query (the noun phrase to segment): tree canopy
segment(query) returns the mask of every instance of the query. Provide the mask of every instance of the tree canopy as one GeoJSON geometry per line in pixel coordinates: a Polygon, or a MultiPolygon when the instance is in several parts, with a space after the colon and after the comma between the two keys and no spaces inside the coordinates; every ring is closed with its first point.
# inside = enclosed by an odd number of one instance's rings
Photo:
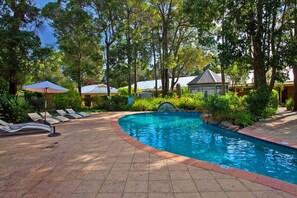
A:
{"type": "MultiPolygon", "coordinates": [[[[276,81],[284,81],[286,77],[285,72],[286,68],[292,67],[297,77],[296,53],[296,1],[286,0],[257,1],[249,0],[232,1],[228,0],[216,0],[212,1],[202,0],[145,0],[60,0],[56,2],[47,4],[42,10],[42,16],[51,22],[57,41],[57,49],[53,50],[41,47],[40,40],[34,31],[29,30],[29,25],[38,28],[42,20],[41,13],[31,0],[5,1],[0,2],[0,77],[1,89],[7,90],[12,94],[16,94],[19,87],[25,83],[40,80],[50,80],[63,83],[72,81],[81,93],[81,87],[91,82],[106,83],[108,88],[108,95],[110,95],[110,86],[119,87],[127,86],[129,95],[133,93],[132,84],[135,93],[137,89],[137,81],[144,80],[161,79],[162,85],[162,96],[165,97],[173,89],[179,77],[197,73],[201,69],[213,65],[217,65],[222,75],[223,83],[225,82],[225,72],[235,84],[240,81],[251,72],[253,72],[255,89],[262,87],[267,91],[271,91],[276,81]]],[[[297,104],[297,89],[295,99],[297,104]]],[[[158,94],[156,83],[156,94],[158,94]]],[[[297,78],[295,84],[297,88],[297,78]]]]}
{"type": "Polygon", "coordinates": [[[38,60],[41,60],[48,51],[47,49],[41,47],[41,43],[39,38],[33,30],[30,30],[29,26],[35,26],[36,28],[41,24],[40,15],[40,10],[34,6],[33,2],[28,0],[12,1],[5,0],[0,2],[0,75],[1,89],[8,91],[12,95],[16,95],[19,86],[24,84],[33,70],[38,60]]]}

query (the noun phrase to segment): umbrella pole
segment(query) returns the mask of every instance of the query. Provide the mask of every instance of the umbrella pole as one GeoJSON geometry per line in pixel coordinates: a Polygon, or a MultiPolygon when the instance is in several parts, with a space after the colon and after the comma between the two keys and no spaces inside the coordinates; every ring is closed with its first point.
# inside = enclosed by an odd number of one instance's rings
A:
{"type": "Polygon", "coordinates": [[[44,122],[46,125],[46,121],[47,107],[47,98],[46,97],[47,93],[47,89],[49,88],[46,88],[45,91],[45,117],[44,122]]]}

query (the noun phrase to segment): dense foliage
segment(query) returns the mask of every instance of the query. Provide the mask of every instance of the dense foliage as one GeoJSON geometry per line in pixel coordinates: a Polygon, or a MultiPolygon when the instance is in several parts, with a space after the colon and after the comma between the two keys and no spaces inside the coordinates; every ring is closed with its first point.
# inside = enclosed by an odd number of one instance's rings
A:
{"type": "Polygon", "coordinates": [[[43,15],[51,20],[51,24],[54,29],[56,37],[58,41],[60,50],[64,53],[63,62],[65,62],[64,73],[66,74],[77,83],[79,93],[81,94],[81,88],[86,80],[99,77],[100,72],[102,69],[102,53],[100,49],[100,35],[96,34],[94,21],[92,19],[91,14],[84,9],[85,4],[81,1],[68,1],[61,2],[59,1],[54,3],[50,3],[45,6],[42,11],[43,15]]]}
{"type": "Polygon", "coordinates": [[[242,126],[247,126],[251,124],[255,121],[269,117],[275,114],[278,108],[278,93],[275,89],[271,92],[267,91],[268,90],[264,88],[257,91],[253,91],[249,92],[246,96],[242,97],[238,97],[235,93],[230,92],[225,95],[217,95],[209,96],[206,103],[206,107],[209,112],[213,115],[216,120],[220,121],[227,120],[231,121],[235,124],[242,126]]]}
{"type": "Polygon", "coordinates": [[[255,91],[254,90],[249,92],[246,98],[247,108],[252,115],[254,121],[264,118],[274,115],[278,107],[278,95],[277,91],[269,92],[266,87],[261,87],[259,90],[255,91]]]}
{"type": "Polygon", "coordinates": [[[13,96],[7,93],[1,93],[0,96],[0,119],[2,119],[7,122],[15,123],[27,121],[28,119],[27,113],[30,113],[31,109],[29,104],[23,97],[19,97],[13,96]]]}
{"type": "Polygon", "coordinates": [[[130,105],[128,105],[128,96],[105,96],[94,98],[92,98],[93,109],[107,110],[118,111],[126,110],[139,111],[156,111],[161,103],[166,102],[170,102],[178,108],[184,110],[192,110],[201,111],[205,110],[204,102],[204,98],[203,94],[199,93],[197,94],[188,94],[187,96],[179,98],[177,97],[169,98],[171,97],[163,98],[136,98],[135,96],[133,103],[130,105]]]}
{"type": "Polygon", "coordinates": [[[22,85],[27,81],[35,67],[37,62],[45,57],[48,52],[48,48],[42,48],[41,45],[40,39],[32,27],[38,27],[41,23],[39,10],[32,1],[11,1],[5,0],[0,2],[0,81],[1,83],[0,90],[6,91],[13,95],[16,95],[18,90],[18,86],[22,85]]]}
{"type": "MultiPolygon", "coordinates": [[[[127,96],[135,93],[134,90],[133,86],[132,88],[132,90],[129,95],[129,88],[127,87],[121,87],[123,88],[119,88],[118,91],[121,95],[127,96]]],[[[141,89],[138,88],[136,93],[142,92],[141,89]]]]}
{"type": "Polygon", "coordinates": [[[81,105],[82,101],[80,96],[78,92],[72,88],[72,89],[69,90],[69,92],[57,94],[55,94],[54,105],[55,103],[55,109],[64,109],[68,108],[79,109],[81,108],[81,105]]]}
{"type": "Polygon", "coordinates": [[[294,106],[294,102],[292,98],[288,98],[290,99],[286,100],[286,104],[284,105],[286,105],[286,109],[288,110],[292,110],[294,106]]]}
{"type": "Polygon", "coordinates": [[[236,95],[235,93],[228,93],[225,95],[217,95],[209,96],[208,100],[207,100],[206,104],[208,111],[208,112],[212,114],[216,120],[221,121],[227,120],[231,121],[235,124],[242,126],[246,126],[252,124],[253,122],[251,114],[247,109],[246,105],[246,101],[245,98],[241,98],[236,95]]]}
{"type": "MultiPolygon", "coordinates": [[[[225,117],[239,123],[244,120],[241,125],[247,125],[249,119],[256,120],[272,115],[277,107],[277,94],[272,90],[277,80],[283,82],[286,78],[285,68],[291,67],[297,76],[296,54],[296,2],[280,0],[263,1],[199,0],[149,0],[145,1],[131,0],[65,0],[49,3],[41,10],[37,8],[32,0],[5,0],[0,2],[0,89],[16,96],[23,85],[40,81],[49,80],[60,85],[71,83],[81,92],[81,86],[105,82],[110,96],[110,87],[129,87],[119,90],[123,96],[100,97],[92,101],[96,108],[110,110],[154,110],[162,102],[168,100],[180,108],[190,110],[204,110],[208,108],[218,117],[225,117]],[[250,72],[254,73],[254,89],[243,99],[239,99],[236,95],[216,96],[207,98],[194,96],[183,91],[183,96],[177,99],[174,92],[178,77],[183,76],[196,75],[206,67],[213,67],[221,72],[222,82],[225,83],[225,72],[231,81],[231,85],[244,84],[250,72]],[[127,97],[139,91],[136,83],[143,80],[154,80],[155,96],[159,95],[158,88],[162,88],[162,98],[146,99],[135,99],[133,105],[126,105],[127,97]],[[36,29],[41,26],[42,17],[48,20],[54,31],[58,43],[51,49],[42,47],[36,29]],[[223,105],[220,110],[218,105],[223,105]]],[[[66,94],[56,95],[56,108],[80,107],[81,97],[73,90],[66,94]]],[[[295,77],[295,90],[294,103],[297,104],[297,78],[295,77]]]]}
{"type": "Polygon", "coordinates": [[[209,0],[184,0],[184,10],[189,16],[191,23],[199,28],[200,32],[206,39],[213,38],[217,44],[218,50],[218,56],[221,64],[222,76],[227,68],[233,65],[239,63],[248,68],[254,72],[254,84],[256,88],[268,85],[270,91],[273,89],[275,81],[284,79],[283,71],[286,66],[294,66],[291,61],[296,58],[296,49],[292,59],[292,54],[288,53],[293,48],[287,47],[296,42],[296,1],[275,0],[267,1],[261,1],[247,0],[243,1],[221,0],[207,1],[209,0]],[[282,48],[288,48],[287,52],[282,48]],[[268,79],[269,72],[271,74],[268,79]],[[284,60],[291,60],[287,62],[284,60]]]}
{"type": "Polygon", "coordinates": [[[106,96],[96,97],[92,98],[92,104],[95,109],[105,110],[110,111],[117,111],[130,110],[131,105],[128,105],[128,96],[123,96],[120,95],[116,96],[106,96]]]}

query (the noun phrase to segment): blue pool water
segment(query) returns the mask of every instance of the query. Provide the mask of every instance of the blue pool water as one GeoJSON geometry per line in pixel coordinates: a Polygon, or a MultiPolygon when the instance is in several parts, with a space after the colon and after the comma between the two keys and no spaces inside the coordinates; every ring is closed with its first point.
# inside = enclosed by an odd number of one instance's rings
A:
{"type": "Polygon", "coordinates": [[[128,134],[144,144],[149,145],[155,148],[181,155],[214,163],[228,166],[272,177],[292,183],[297,184],[297,150],[263,141],[210,125],[203,123],[199,113],[179,112],[156,112],[152,113],[146,113],[129,115],[119,119],[119,123],[122,129],[128,134]]]}

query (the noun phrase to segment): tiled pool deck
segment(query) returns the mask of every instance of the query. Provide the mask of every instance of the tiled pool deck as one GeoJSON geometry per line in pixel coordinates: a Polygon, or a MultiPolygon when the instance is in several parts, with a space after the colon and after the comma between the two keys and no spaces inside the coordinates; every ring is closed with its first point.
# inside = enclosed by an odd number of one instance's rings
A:
{"type": "MultiPolygon", "coordinates": [[[[0,138],[0,197],[89,197],[109,198],[118,197],[130,198],[137,197],[141,198],[184,197],[222,198],[226,197],[259,198],[297,197],[297,185],[293,185],[254,174],[250,174],[236,169],[224,170],[212,164],[179,156],[169,153],[160,151],[144,145],[131,138],[121,131],[117,123],[117,118],[130,113],[126,112],[108,112],[94,115],[90,118],[72,121],[57,126],[57,130],[62,136],[48,138],[46,134],[15,136],[0,138]]],[[[296,145],[296,139],[291,138],[297,134],[293,133],[284,136],[284,140],[296,145]]],[[[282,137],[275,137],[267,132],[267,136],[282,140],[282,137]]],[[[286,134],[290,132],[288,128],[280,133],[286,134]]],[[[255,128],[251,128],[248,132],[252,134],[255,128]]],[[[295,127],[297,122],[297,117],[295,113],[295,127]]],[[[294,119],[288,124],[293,126],[294,119]]],[[[281,121],[282,125],[288,121],[281,121]]],[[[278,127],[274,124],[273,128],[278,127]]]]}

